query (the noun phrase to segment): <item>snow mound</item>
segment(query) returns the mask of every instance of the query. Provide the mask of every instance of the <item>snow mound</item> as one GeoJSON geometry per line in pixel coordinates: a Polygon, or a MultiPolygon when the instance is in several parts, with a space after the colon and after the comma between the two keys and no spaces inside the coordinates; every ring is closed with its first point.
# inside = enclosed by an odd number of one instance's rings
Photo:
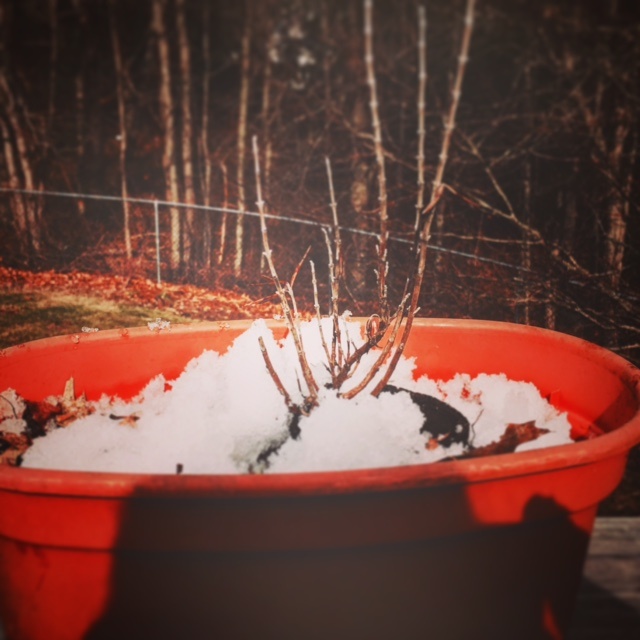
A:
{"type": "MultiPolygon", "coordinates": [[[[508,425],[535,422],[535,426],[549,431],[517,448],[521,450],[572,442],[568,417],[554,409],[531,383],[508,380],[505,375],[456,376],[447,382],[413,377],[414,361],[404,357],[389,382],[405,392],[383,392],[376,399],[366,390],[349,401],[324,386],[330,379],[317,321],[301,323],[302,338],[316,379],[320,385],[320,405],[299,420],[300,435],[293,438],[289,428],[291,416],[265,365],[257,339],[262,336],[274,367],[295,402],[302,402],[302,379],[291,336],[277,342],[263,321],[256,321],[223,356],[208,350],[190,362],[177,380],[167,381],[162,375],[152,379],[137,397],[128,402],[106,396],[96,403],[94,413],[36,439],[23,457],[22,467],[87,471],[145,473],[233,474],[257,472],[273,473],[339,470],[421,464],[463,454],[470,447],[480,447],[499,440],[508,425]],[[463,415],[469,426],[469,443],[439,441],[411,394],[426,394],[442,401],[463,415]]],[[[373,350],[364,357],[348,386],[357,385],[380,352],[373,350]]],[[[359,324],[341,318],[343,331],[355,345],[362,342],[359,324]]],[[[331,340],[331,321],[321,323],[326,339],[331,340]]]]}

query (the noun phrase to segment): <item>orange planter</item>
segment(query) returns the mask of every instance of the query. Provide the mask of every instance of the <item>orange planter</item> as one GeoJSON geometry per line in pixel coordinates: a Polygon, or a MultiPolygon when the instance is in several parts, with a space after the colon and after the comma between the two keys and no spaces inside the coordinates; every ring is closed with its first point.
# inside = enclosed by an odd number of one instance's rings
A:
{"type": "MultiPolygon", "coordinates": [[[[292,639],[457,638],[560,638],[568,627],[597,505],[619,484],[629,449],[640,441],[640,371],[610,352],[566,335],[515,325],[477,321],[419,320],[405,352],[417,358],[418,372],[445,379],[457,373],[506,373],[510,378],[531,381],[583,431],[587,425],[605,435],[574,444],[515,454],[408,467],[338,472],[251,476],[175,476],[62,472],[0,467],[0,615],[9,639],[142,638],[292,639]]],[[[70,375],[91,400],[106,392],[130,398],[156,373],[177,377],[188,360],[207,348],[223,351],[248,324],[240,321],[225,328],[214,324],[175,327],[158,335],[144,328],[41,340],[0,352],[0,390],[10,386],[30,400],[61,392],[70,375]]]]}

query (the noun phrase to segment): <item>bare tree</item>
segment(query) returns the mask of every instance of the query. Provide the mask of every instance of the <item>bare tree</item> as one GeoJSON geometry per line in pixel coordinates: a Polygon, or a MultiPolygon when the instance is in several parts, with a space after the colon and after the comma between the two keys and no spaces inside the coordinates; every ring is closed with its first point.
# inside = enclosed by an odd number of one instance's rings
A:
{"type": "Polygon", "coordinates": [[[48,5],[50,32],[50,55],[49,78],[48,122],[49,130],[53,131],[53,120],[55,115],[56,105],[56,95],[57,73],[59,51],[58,4],[58,0],[49,0],[48,5]]]}
{"type": "Polygon", "coordinates": [[[378,283],[378,296],[382,318],[386,324],[389,320],[388,296],[387,287],[388,255],[388,239],[389,235],[387,183],[385,161],[385,151],[383,146],[381,125],[378,104],[377,85],[374,64],[372,0],[364,0],[364,26],[365,60],[368,87],[370,92],[370,106],[375,153],[378,172],[378,179],[379,209],[378,214],[379,224],[377,277],[378,283]]]}
{"type": "MultiPolygon", "coordinates": [[[[181,140],[183,191],[186,205],[195,204],[194,166],[192,149],[193,141],[192,109],[191,100],[192,91],[191,74],[191,61],[190,48],[185,15],[185,0],[176,0],[176,22],[180,71],[180,87],[182,123],[181,140]]],[[[193,209],[187,207],[185,218],[186,224],[183,229],[182,240],[182,258],[186,266],[190,264],[192,257],[192,245],[195,233],[194,225],[195,217],[193,209]]]]}
{"type": "MultiPolygon", "coordinates": [[[[165,21],[166,0],[153,0],[152,11],[152,30],[156,39],[158,54],[160,77],[159,89],[160,119],[164,130],[162,163],[165,180],[165,190],[167,201],[178,202],[180,198],[175,153],[175,106],[173,100],[171,88],[171,72],[169,44],[165,21]]],[[[171,221],[171,244],[170,263],[172,270],[176,271],[179,267],[181,262],[181,223],[179,210],[175,207],[171,207],[170,211],[171,221]]]]}
{"type": "Polygon", "coordinates": [[[244,250],[244,213],[246,209],[245,182],[245,163],[250,77],[251,24],[251,0],[245,0],[245,22],[241,45],[241,79],[237,139],[237,175],[238,203],[237,207],[240,212],[236,219],[234,272],[237,277],[241,274],[244,250]]]}
{"type": "Polygon", "coordinates": [[[110,0],[108,7],[110,32],[113,54],[116,79],[116,90],[118,109],[118,130],[119,152],[120,183],[122,199],[124,239],[127,260],[132,260],[132,246],[130,224],[130,203],[128,198],[127,175],[126,161],[128,140],[126,118],[126,107],[124,85],[124,72],[120,44],[118,36],[117,21],[115,13],[115,0],[110,0]]]}
{"type": "MultiPolygon", "coordinates": [[[[271,172],[273,153],[273,149],[270,123],[272,115],[271,92],[272,94],[272,65],[270,51],[271,45],[270,38],[266,39],[262,92],[261,116],[262,126],[262,143],[264,150],[263,154],[264,178],[264,192],[267,199],[269,198],[271,172]]],[[[265,4],[264,18],[267,22],[267,32],[271,27],[269,19],[269,9],[265,4]]]]}
{"type": "MultiPolygon", "coordinates": [[[[85,158],[86,103],[86,85],[85,72],[87,65],[87,53],[86,49],[88,42],[86,35],[89,23],[86,7],[81,0],[73,0],[73,4],[77,17],[76,40],[78,49],[85,50],[83,56],[79,56],[74,81],[75,113],[76,155],[78,163],[78,172],[76,180],[81,191],[83,187],[83,176],[84,172],[82,168],[85,158]]],[[[79,199],[77,203],[79,216],[83,216],[85,212],[85,200],[79,199]]]]}
{"type": "Polygon", "coordinates": [[[222,177],[222,193],[223,191],[222,215],[219,234],[219,245],[217,255],[217,264],[220,265],[223,261],[225,254],[226,247],[227,225],[228,215],[227,210],[229,206],[229,198],[228,171],[225,163],[221,161],[220,166],[222,177]]]}
{"type": "MultiPolygon", "coordinates": [[[[28,141],[28,126],[18,108],[16,95],[9,81],[7,68],[0,65],[0,125],[3,136],[3,147],[10,187],[32,192],[36,190],[35,170],[32,161],[33,154],[28,141]]],[[[36,256],[40,254],[42,247],[42,234],[39,198],[32,193],[14,193],[12,197],[14,221],[16,230],[27,255],[36,256]]],[[[4,25],[4,6],[0,4],[0,33],[4,25]]]]}
{"type": "MultiPolygon", "coordinates": [[[[202,82],[202,112],[200,130],[200,162],[202,179],[201,186],[203,204],[208,207],[212,201],[212,175],[213,171],[209,139],[210,82],[211,64],[211,37],[210,14],[210,3],[204,2],[202,8],[202,22],[203,26],[202,37],[202,59],[203,63],[202,82]]],[[[207,214],[204,219],[203,230],[203,261],[207,269],[211,269],[212,261],[212,249],[213,227],[211,215],[207,214]]]]}

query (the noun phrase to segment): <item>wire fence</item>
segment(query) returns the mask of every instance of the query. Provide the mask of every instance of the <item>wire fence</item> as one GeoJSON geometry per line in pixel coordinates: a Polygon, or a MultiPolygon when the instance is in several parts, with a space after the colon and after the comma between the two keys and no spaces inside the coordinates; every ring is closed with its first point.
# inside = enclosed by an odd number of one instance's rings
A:
{"type": "MultiPolygon", "coordinates": [[[[7,194],[21,194],[41,198],[45,197],[71,199],[80,202],[89,201],[118,204],[122,206],[125,202],[143,207],[142,214],[154,221],[152,225],[154,241],[155,279],[159,285],[163,281],[163,264],[167,264],[163,256],[163,249],[161,221],[161,210],[168,211],[172,209],[186,210],[201,214],[211,213],[220,215],[241,216],[249,218],[260,219],[260,212],[252,210],[240,210],[236,208],[178,202],[152,198],[134,197],[124,197],[104,194],[72,192],[49,190],[34,190],[0,187],[0,192],[7,194]]],[[[522,265],[481,255],[477,253],[471,253],[429,242],[428,246],[430,250],[455,256],[464,259],[508,269],[521,274],[535,274],[533,270],[522,265]]],[[[285,215],[265,213],[265,218],[270,221],[332,231],[333,224],[309,218],[303,214],[285,215]]],[[[380,235],[374,231],[339,225],[340,234],[347,234],[378,240],[380,235]]],[[[414,244],[413,234],[398,235],[390,234],[389,242],[410,246],[414,244]]],[[[45,207],[45,224],[47,224],[45,207]]],[[[107,215],[113,215],[110,210],[107,215]]]]}
{"type": "MultiPolygon", "coordinates": [[[[0,240],[1,257],[12,264],[60,271],[75,270],[129,278],[142,277],[160,284],[168,281],[223,289],[238,286],[261,299],[274,285],[263,269],[259,211],[170,201],[151,197],[133,197],[65,191],[0,188],[0,233],[7,232],[0,240]],[[191,211],[197,221],[209,224],[209,236],[196,239],[212,250],[209,264],[196,254],[193,271],[179,271],[172,262],[172,210],[179,211],[183,222],[191,211]],[[47,234],[39,252],[25,253],[25,246],[8,239],[18,235],[11,227],[16,194],[38,205],[38,221],[47,234]],[[234,221],[239,215],[254,223],[245,226],[246,251],[240,276],[234,272],[234,221]],[[130,205],[131,256],[127,256],[124,228],[124,202],[130,205]],[[228,217],[225,233],[221,222],[228,217]]],[[[461,236],[435,237],[427,246],[435,255],[424,297],[429,312],[443,317],[456,316],[506,320],[548,326],[594,339],[613,335],[611,347],[630,357],[638,351],[637,310],[640,298],[629,286],[619,292],[608,287],[601,274],[562,267],[561,261],[553,259],[552,246],[538,245],[535,259],[522,263],[523,240],[514,233],[493,248],[481,230],[461,236]],[[465,244],[474,248],[470,251],[458,248],[465,244]]],[[[284,275],[297,274],[307,245],[312,249],[309,255],[319,269],[327,256],[323,231],[333,232],[333,219],[328,206],[325,221],[317,211],[316,218],[300,213],[284,215],[266,212],[271,242],[284,275]]],[[[388,240],[399,265],[394,265],[394,295],[400,295],[414,260],[412,224],[406,224],[404,233],[393,230],[388,240]]],[[[352,248],[358,243],[375,257],[378,232],[340,224],[343,246],[350,235],[352,248]]],[[[374,295],[365,287],[348,293],[351,301],[367,304],[367,295],[374,295]]],[[[349,277],[353,278],[353,254],[346,261],[349,277]]],[[[369,275],[377,266],[375,258],[364,267],[369,275]]],[[[309,287],[300,289],[308,294],[309,287]]]]}

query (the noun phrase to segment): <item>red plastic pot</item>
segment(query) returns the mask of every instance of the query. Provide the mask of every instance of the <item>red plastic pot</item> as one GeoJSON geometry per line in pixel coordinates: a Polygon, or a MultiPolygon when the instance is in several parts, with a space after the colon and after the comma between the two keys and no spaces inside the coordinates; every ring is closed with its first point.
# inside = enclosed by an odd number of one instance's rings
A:
{"type": "MultiPolygon", "coordinates": [[[[430,465],[342,472],[255,476],[173,476],[61,472],[0,467],[0,615],[9,639],[141,638],[300,639],[449,638],[560,638],[568,627],[597,506],[621,480],[629,448],[640,441],[640,372],[618,356],[580,339],[535,328],[479,321],[419,320],[414,329],[406,353],[416,357],[419,372],[446,379],[458,372],[506,373],[510,378],[532,381],[559,409],[569,411],[574,426],[604,433],[598,438],[543,450],[430,465]]],[[[11,387],[32,400],[62,392],[66,380],[73,375],[77,391],[95,399],[104,392],[132,396],[156,373],[177,377],[186,362],[207,347],[223,351],[248,324],[178,326],[159,334],[140,329],[41,340],[0,352],[0,389],[11,387]]]]}

